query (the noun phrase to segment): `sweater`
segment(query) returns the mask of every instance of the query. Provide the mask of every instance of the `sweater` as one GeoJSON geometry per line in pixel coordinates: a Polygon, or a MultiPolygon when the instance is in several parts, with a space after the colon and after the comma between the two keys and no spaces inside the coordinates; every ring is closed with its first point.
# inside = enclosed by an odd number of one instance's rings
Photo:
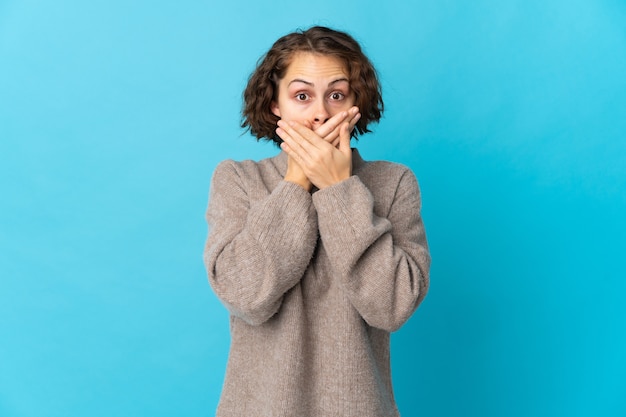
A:
{"type": "Polygon", "coordinates": [[[421,198],[416,178],[408,167],[384,161],[366,162],[354,148],[352,176],[337,184],[311,192],[283,179],[287,168],[287,156],[284,152],[260,162],[223,160],[217,167],[212,178],[207,215],[209,233],[204,252],[204,259],[211,287],[230,313],[231,342],[224,383],[217,411],[217,417],[319,417],[333,416],[378,417],[399,415],[393,393],[390,366],[390,334],[407,321],[423,299],[428,289],[430,260],[423,222],[420,214],[421,198]]]}

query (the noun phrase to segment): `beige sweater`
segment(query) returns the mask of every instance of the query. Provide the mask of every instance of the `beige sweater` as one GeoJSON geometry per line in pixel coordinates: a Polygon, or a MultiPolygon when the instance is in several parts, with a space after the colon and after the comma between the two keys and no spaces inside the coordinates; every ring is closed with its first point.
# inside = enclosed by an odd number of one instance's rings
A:
{"type": "Polygon", "coordinates": [[[207,217],[209,233],[204,256],[211,286],[230,312],[231,345],[224,385],[217,412],[218,416],[259,417],[398,416],[391,383],[389,335],[409,318],[427,293],[430,258],[420,211],[421,201],[417,181],[408,167],[387,162],[365,162],[353,149],[353,176],[342,182],[311,194],[299,186],[283,180],[287,165],[286,153],[260,161],[224,161],[216,168],[212,181],[207,217]]]}

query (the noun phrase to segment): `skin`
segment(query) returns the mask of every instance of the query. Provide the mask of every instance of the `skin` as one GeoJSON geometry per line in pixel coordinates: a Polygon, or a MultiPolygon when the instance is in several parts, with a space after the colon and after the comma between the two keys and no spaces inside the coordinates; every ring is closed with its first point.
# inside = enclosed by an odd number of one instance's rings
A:
{"type": "Polygon", "coordinates": [[[361,116],[356,106],[354,94],[350,87],[348,71],[342,61],[332,56],[301,52],[294,55],[283,77],[279,82],[277,100],[271,104],[271,111],[280,118],[276,132],[283,141],[281,148],[288,154],[288,167],[284,179],[299,185],[310,191],[313,185],[320,189],[333,185],[350,177],[352,168],[352,152],[350,146],[350,133],[361,116]]]}

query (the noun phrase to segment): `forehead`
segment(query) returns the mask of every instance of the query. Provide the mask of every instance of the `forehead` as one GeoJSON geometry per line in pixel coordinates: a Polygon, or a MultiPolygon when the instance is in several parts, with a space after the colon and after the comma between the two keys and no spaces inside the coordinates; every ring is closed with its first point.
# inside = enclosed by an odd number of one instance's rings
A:
{"type": "Polygon", "coordinates": [[[348,72],[346,66],[342,60],[336,57],[328,55],[317,54],[306,52],[299,52],[294,54],[287,68],[284,78],[287,82],[297,78],[308,79],[319,79],[334,78],[338,77],[343,78],[348,78],[348,72]]]}

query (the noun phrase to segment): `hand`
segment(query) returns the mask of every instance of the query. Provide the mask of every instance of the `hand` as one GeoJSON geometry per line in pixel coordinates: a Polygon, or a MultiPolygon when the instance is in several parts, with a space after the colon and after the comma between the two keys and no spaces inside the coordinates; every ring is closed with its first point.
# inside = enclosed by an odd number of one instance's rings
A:
{"type": "MultiPolygon", "coordinates": [[[[283,140],[281,147],[295,163],[299,166],[306,177],[311,183],[320,189],[333,185],[350,177],[352,168],[351,163],[352,152],[350,146],[350,122],[344,122],[334,128],[330,123],[326,130],[332,130],[322,137],[305,125],[294,121],[288,122],[281,120],[278,123],[277,135],[283,140]],[[325,137],[332,137],[334,130],[338,130],[338,145],[332,145],[336,140],[327,141],[325,137]]],[[[349,115],[346,114],[337,118],[345,120],[349,115]]],[[[351,122],[356,117],[352,116],[351,122]]],[[[300,182],[292,181],[301,185],[300,182]]]]}
{"type": "Polygon", "coordinates": [[[312,184],[298,163],[294,159],[292,156],[288,155],[287,170],[283,180],[294,183],[301,186],[301,187],[310,192],[312,187],[312,184]]]}
{"type": "MultiPolygon", "coordinates": [[[[347,121],[349,124],[349,132],[351,132],[361,116],[358,106],[354,106],[346,112],[341,112],[332,117],[321,126],[314,130],[317,135],[321,137],[326,141],[336,147],[339,145],[340,137],[340,130],[342,123],[347,121]]],[[[311,128],[310,124],[308,127],[311,128]]]]}
{"type": "MultiPolygon", "coordinates": [[[[354,106],[348,110],[338,113],[327,121],[321,126],[314,130],[317,135],[337,149],[340,142],[340,134],[342,123],[348,122],[348,129],[351,133],[361,116],[358,107],[354,106]]],[[[312,183],[307,177],[302,169],[292,156],[288,156],[288,162],[287,171],[285,175],[284,180],[294,183],[301,186],[309,192],[312,187],[312,183]]],[[[312,129],[311,123],[303,123],[307,128],[312,129]]]]}

